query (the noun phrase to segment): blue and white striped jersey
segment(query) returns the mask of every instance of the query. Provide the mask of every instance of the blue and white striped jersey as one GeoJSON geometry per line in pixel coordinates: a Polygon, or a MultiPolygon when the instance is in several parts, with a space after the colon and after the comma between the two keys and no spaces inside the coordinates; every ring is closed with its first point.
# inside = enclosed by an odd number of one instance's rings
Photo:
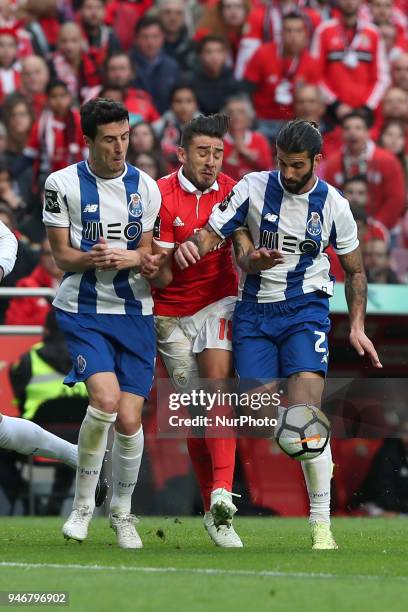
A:
{"type": "Polygon", "coordinates": [[[212,228],[223,238],[230,236],[238,228],[247,227],[256,248],[263,247],[279,249],[284,255],[284,263],[256,274],[242,274],[240,284],[239,299],[266,303],[280,301],[315,291],[321,291],[329,295],[333,295],[333,279],[329,273],[330,264],[327,256],[323,251],[331,242],[337,254],[346,254],[358,247],[357,228],[347,200],[333,187],[322,180],[317,179],[312,189],[306,193],[298,195],[290,193],[282,187],[279,171],[250,173],[238,182],[226,199],[214,209],[209,221],[212,228]]]}
{"type": "MultiPolygon", "coordinates": [[[[73,247],[87,252],[103,235],[115,248],[136,249],[143,233],[152,231],[161,204],[161,196],[155,180],[128,163],[122,175],[113,179],[102,179],[92,172],[87,162],[83,161],[51,174],[45,184],[43,220],[46,226],[70,228],[70,239],[73,247]]],[[[68,312],[147,315],[152,314],[153,305],[149,283],[133,270],[111,271],[98,271],[94,269],[79,273],[65,273],[53,304],[57,307],[68,312]]]]}

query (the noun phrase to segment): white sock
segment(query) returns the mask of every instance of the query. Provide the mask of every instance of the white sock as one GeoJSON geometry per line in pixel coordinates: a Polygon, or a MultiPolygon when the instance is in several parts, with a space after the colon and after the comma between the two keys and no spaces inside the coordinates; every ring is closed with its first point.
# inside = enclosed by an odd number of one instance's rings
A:
{"type": "Polygon", "coordinates": [[[75,496],[73,504],[73,508],[86,505],[93,509],[95,504],[94,497],[96,488],[107,444],[108,434],[111,425],[116,419],[117,413],[108,413],[95,408],[89,405],[84,419],[81,426],[78,442],[78,461],[75,496]]]}
{"type": "Polygon", "coordinates": [[[77,466],[77,446],[45,430],[34,422],[17,417],[12,417],[1,415],[0,420],[0,448],[12,450],[25,455],[37,455],[60,460],[67,464],[75,470],[77,466]]]}
{"type": "Polygon", "coordinates": [[[332,457],[331,452],[330,443],[329,441],[323,453],[317,457],[307,460],[301,462],[309,496],[310,502],[310,522],[317,521],[330,523],[330,486],[332,474],[332,457]]]}
{"type": "Polygon", "coordinates": [[[143,428],[141,427],[135,434],[128,436],[115,431],[114,440],[112,451],[112,477],[113,493],[110,508],[111,513],[129,513],[131,509],[131,499],[137,480],[143,452],[144,443],[143,428]]]}

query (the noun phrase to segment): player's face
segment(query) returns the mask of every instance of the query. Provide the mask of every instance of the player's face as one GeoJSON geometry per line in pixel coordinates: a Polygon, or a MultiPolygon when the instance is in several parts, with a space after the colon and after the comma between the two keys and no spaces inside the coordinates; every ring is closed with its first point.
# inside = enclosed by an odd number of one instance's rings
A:
{"type": "Polygon", "coordinates": [[[200,191],[204,191],[213,185],[220,173],[223,161],[223,154],[224,148],[222,139],[215,137],[201,135],[197,135],[192,140],[189,145],[187,150],[179,146],[178,153],[179,160],[183,165],[183,173],[200,191]]]}
{"type": "Polygon", "coordinates": [[[126,155],[129,143],[129,125],[127,120],[120,122],[114,122],[107,124],[98,126],[97,133],[94,140],[85,137],[85,142],[89,146],[90,152],[89,160],[92,170],[99,176],[107,178],[113,178],[120,175],[124,169],[126,155]]]}
{"type": "Polygon", "coordinates": [[[300,153],[286,153],[277,147],[277,158],[282,184],[287,191],[294,194],[299,194],[307,192],[313,185],[315,178],[315,170],[320,162],[322,157],[320,154],[315,156],[312,161],[307,151],[300,153]]]}

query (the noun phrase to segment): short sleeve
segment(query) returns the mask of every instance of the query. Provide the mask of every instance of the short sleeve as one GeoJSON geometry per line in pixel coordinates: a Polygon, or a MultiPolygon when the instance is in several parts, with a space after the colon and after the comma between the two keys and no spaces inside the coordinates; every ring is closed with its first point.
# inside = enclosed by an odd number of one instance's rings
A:
{"type": "Polygon", "coordinates": [[[165,202],[163,201],[155,224],[153,237],[156,244],[162,248],[166,248],[169,249],[174,248],[176,243],[174,231],[173,218],[165,202]]]}
{"type": "Polygon", "coordinates": [[[43,219],[44,225],[52,227],[70,227],[70,220],[66,197],[65,190],[62,184],[54,174],[50,174],[45,183],[44,194],[43,219]]]}
{"type": "Polygon", "coordinates": [[[350,253],[360,245],[357,236],[357,226],[351,211],[350,206],[347,200],[339,195],[334,204],[333,211],[333,218],[329,242],[333,245],[336,254],[343,255],[350,253]]]}
{"type": "Polygon", "coordinates": [[[241,227],[246,227],[249,204],[249,184],[247,178],[245,177],[239,181],[221,203],[215,206],[208,222],[213,229],[220,237],[225,238],[229,237],[233,232],[241,227]]]}
{"type": "Polygon", "coordinates": [[[148,232],[153,230],[157,216],[159,212],[161,203],[161,193],[156,183],[153,179],[147,184],[148,196],[148,203],[144,212],[143,217],[143,232],[148,232]]]}

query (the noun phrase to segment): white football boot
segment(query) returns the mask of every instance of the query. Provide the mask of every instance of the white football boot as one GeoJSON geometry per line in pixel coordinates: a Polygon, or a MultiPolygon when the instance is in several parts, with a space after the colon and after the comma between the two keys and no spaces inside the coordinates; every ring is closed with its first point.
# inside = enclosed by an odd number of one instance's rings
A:
{"type": "Polygon", "coordinates": [[[119,547],[125,549],[138,549],[143,548],[143,543],[135,527],[138,521],[137,517],[127,512],[123,512],[119,513],[112,513],[110,516],[110,525],[116,534],[119,547]]]}
{"type": "Polygon", "coordinates": [[[73,539],[81,542],[86,539],[88,532],[88,527],[93,514],[93,512],[89,506],[86,505],[73,509],[65,524],[63,525],[62,532],[66,540],[73,539]]]}
{"type": "Polygon", "coordinates": [[[325,522],[313,521],[315,522],[311,522],[311,527],[312,549],[315,550],[331,550],[338,549],[338,546],[335,541],[333,535],[331,531],[330,524],[325,522]]]}
{"type": "Polygon", "coordinates": [[[210,511],[213,517],[215,525],[231,523],[233,516],[237,512],[237,508],[232,501],[232,493],[223,488],[219,488],[212,491],[210,505],[210,511]]]}
{"type": "Polygon", "coordinates": [[[203,525],[210,537],[217,546],[228,548],[242,548],[243,544],[239,536],[234,529],[231,523],[215,525],[213,515],[210,511],[204,514],[203,525]]]}

